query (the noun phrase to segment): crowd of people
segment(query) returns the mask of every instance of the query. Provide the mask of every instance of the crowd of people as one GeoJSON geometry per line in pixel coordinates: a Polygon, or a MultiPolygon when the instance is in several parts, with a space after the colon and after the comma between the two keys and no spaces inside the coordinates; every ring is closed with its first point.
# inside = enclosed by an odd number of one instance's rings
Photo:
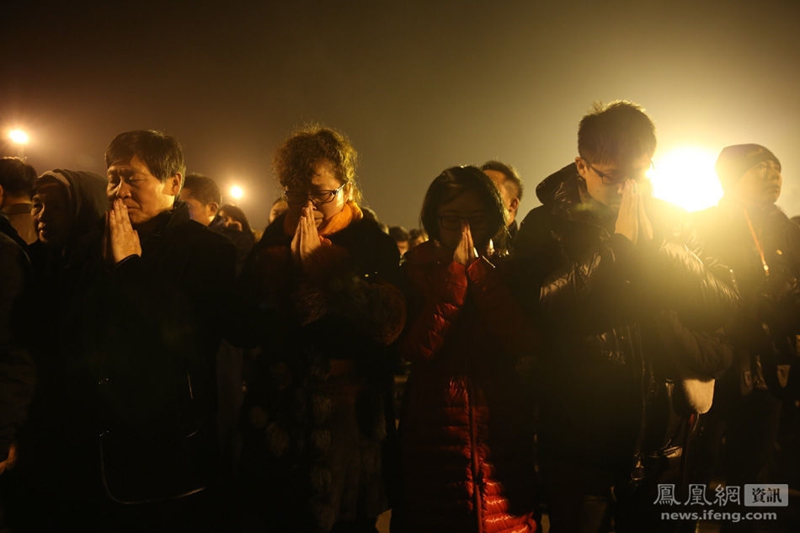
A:
{"type": "MultiPolygon", "coordinates": [[[[158,131],[128,131],[114,138],[105,151],[106,176],[64,168],[38,173],[20,158],[0,158],[0,521],[2,531],[147,531],[347,533],[375,532],[377,518],[390,510],[392,533],[532,533],[537,531],[606,533],[695,532],[700,516],[665,517],[664,511],[716,509],[745,515],[746,485],[759,484],[784,503],[800,486],[800,369],[800,226],[774,205],[781,192],[781,163],[769,149],[756,143],[727,146],[715,166],[726,196],[715,208],[692,215],[652,197],[647,175],[657,146],[654,124],[639,104],[617,101],[596,107],[579,121],[577,157],[534,187],[541,205],[518,217],[524,182],[512,166],[499,161],[447,168],[431,181],[420,209],[420,229],[387,226],[364,203],[356,174],[357,152],[342,132],[316,125],[292,132],[273,156],[273,171],[284,193],[270,207],[268,227],[256,234],[239,206],[224,203],[216,181],[202,174],[188,173],[178,140],[158,131]]],[[[798,516],[783,506],[774,521],[721,520],[721,531],[792,531],[798,516]]]]}

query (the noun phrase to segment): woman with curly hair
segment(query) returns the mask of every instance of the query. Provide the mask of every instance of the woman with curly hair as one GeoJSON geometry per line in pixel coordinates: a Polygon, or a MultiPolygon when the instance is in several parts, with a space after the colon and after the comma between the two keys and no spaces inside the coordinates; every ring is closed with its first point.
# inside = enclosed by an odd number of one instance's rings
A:
{"type": "Polygon", "coordinates": [[[537,501],[534,488],[532,403],[522,357],[529,357],[535,347],[535,333],[526,323],[522,311],[504,282],[507,234],[504,208],[498,190],[481,170],[471,166],[448,168],[431,183],[424,200],[421,219],[430,240],[407,252],[403,267],[410,286],[407,299],[409,311],[408,325],[399,344],[402,356],[411,363],[400,423],[401,494],[392,512],[392,533],[531,533],[536,531],[535,513],[537,501]]]}
{"type": "Polygon", "coordinates": [[[392,409],[393,344],[403,328],[405,309],[401,292],[395,287],[399,277],[399,256],[394,241],[371,220],[364,217],[358,203],[361,196],[355,181],[356,152],[343,135],[325,127],[311,127],[291,135],[274,156],[274,168],[290,209],[269,225],[248,259],[239,284],[247,300],[245,341],[257,352],[248,374],[244,411],[243,445],[240,466],[246,531],[317,532],[374,531],[376,517],[388,508],[387,490],[392,468],[384,458],[393,457],[394,416],[392,409]]]}

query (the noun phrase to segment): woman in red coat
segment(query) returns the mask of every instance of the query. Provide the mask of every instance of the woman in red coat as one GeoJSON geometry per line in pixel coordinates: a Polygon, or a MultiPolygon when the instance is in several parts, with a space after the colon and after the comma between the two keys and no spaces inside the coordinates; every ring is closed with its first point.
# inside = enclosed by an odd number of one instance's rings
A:
{"type": "Polygon", "coordinates": [[[392,533],[457,532],[533,532],[537,528],[534,516],[536,505],[533,453],[533,407],[518,355],[531,355],[533,335],[503,280],[503,259],[506,237],[504,209],[500,195],[491,180],[475,167],[455,167],[444,171],[429,187],[422,210],[422,224],[432,239],[408,252],[404,266],[409,286],[407,328],[400,342],[401,354],[412,364],[400,424],[402,493],[392,515],[392,533]]]}

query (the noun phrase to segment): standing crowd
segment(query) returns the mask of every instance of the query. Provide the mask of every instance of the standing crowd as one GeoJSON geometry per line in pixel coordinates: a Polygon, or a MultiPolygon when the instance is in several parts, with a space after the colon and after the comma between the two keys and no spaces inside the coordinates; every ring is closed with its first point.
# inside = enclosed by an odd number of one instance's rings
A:
{"type": "MultiPolygon", "coordinates": [[[[715,167],[726,195],[717,207],[693,215],[652,197],[647,176],[657,144],[653,122],[637,103],[618,101],[596,107],[580,120],[576,159],[535,186],[540,206],[517,218],[524,185],[513,167],[498,161],[447,168],[432,180],[421,205],[420,231],[386,226],[364,205],[356,174],[357,153],[342,132],[316,125],[292,133],[274,155],[273,168],[284,194],[270,208],[269,224],[257,238],[241,208],[224,204],[214,179],[187,172],[179,142],[158,131],[129,131],[114,137],[105,152],[106,176],[64,168],[37,173],[20,158],[0,158],[0,512],[0,531],[140,531],[349,533],[376,532],[376,518],[391,509],[391,533],[534,533],[547,524],[552,533],[694,532],[699,518],[664,519],[664,491],[687,510],[698,509],[697,486],[712,495],[754,483],[800,487],[797,447],[800,436],[800,228],[775,205],[781,191],[781,163],[769,149],[753,143],[722,149],[715,167]]],[[[764,524],[746,520],[721,523],[722,531],[755,531],[764,524]]],[[[798,519],[787,512],[769,527],[789,532],[798,519]]]]}

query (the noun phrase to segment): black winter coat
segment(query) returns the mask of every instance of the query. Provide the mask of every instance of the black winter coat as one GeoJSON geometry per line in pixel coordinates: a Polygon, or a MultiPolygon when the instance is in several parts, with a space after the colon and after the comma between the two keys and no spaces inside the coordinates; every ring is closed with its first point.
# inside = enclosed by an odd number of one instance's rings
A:
{"type": "Polygon", "coordinates": [[[757,388],[770,388],[778,397],[800,398],[800,370],[797,366],[798,357],[797,336],[800,332],[800,226],[791,221],[776,205],[748,208],[746,215],[744,206],[725,198],[718,205],[697,215],[697,225],[702,229],[707,248],[732,267],[741,294],[742,306],[728,328],[734,348],[735,364],[717,389],[719,400],[730,401],[757,388]]]}
{"type": "Polygon", "coordinates": [[[516,240],[516,285],[528,310],[547,333],[540,368],[540,443],[543,456],[623,472],[631,467],[638,449],[644,453],[671,445],[671,407],[674,382],[681,376],[712,378],[730,364],[730,352],[709,332],[719,328],[734,309],[738,299],[727,269],[706,256],[678,210],[651,198],[646,206],[654,231],[654,242],[638,247],[621,235],[614,234],[615,212],[591,199],[573,163],[539,183],[536,192],[543,204],[526,215],[516,240]]]}
{"type": "Polygon", "coordinates": [[[240,467],[245,513],[265,531],[328,532],[336,522],[373,519],[387,509],[396,463],[395,421],[392,404],[393,366],[397,363],[394,342],[402,330],[406,314],[401,291],[395,287],[400,281],[399,254],[393,240],[381,231],[375,222],[364,218],[329,236],[332,245],[320,247],[313,257],[316,267],[304,271],[292,264],[290,249],[291,238],[283,232],[284,215],[270,225],[248,259],[239,283],[243,296],[240,343],[256,348],[248,376],[243,415],[243,444],[240,467]]]}
{"type": "Polygon", "coordinates": [[[129,257],[110,267],[106,266],[97,280],[92,283],[83,312],[87,362],[98,384],[97,392],[101,408],[99,418],[105,484],[109,497],[126,502],[141,502],[179,497],[203,488],[213,481],[218,460],[216,452],[216,356],[223,333],[222,329],[235,274],[235,250],[230,240],[191,220],[186,205],[178,201],[172,210],[159,215],[156,230],[141,236],[142,255],[129,257]]]}
{"type": "Polygon", "coordinates": [[[232,242],[189,219],[187,207],[178,201],[173,209],[160,215],[152,233],[140,234],[142,253],[111,266],[103,257],[102,212],[96,212],[93,220],[64,253],[54,253],[42,245],[34,256],[42,290],[40,308],[50,312],[48,343],[41,345],[37,362],[43,386],[36,393],[26,437],[28,453],[20,457],[34,478],[31,482],[65,496],[101,501],[144,502],[178,497],[206,486],[217,463],[215,452],[215,358],[221,335],[224,296],[233,285],[235,256],[232,242]]]}
{"type": "Polygon", "coordinates": [[[8,220],[0,213],[0,461],[4,461],[24,419],[33,393],[35,374],[29,348],[30,340],[25,338],[19,323],[29,321],[33,317],[21,315],[22,300],[30,297],[31,269],[25,242],[20,239],[8,220]]]}

